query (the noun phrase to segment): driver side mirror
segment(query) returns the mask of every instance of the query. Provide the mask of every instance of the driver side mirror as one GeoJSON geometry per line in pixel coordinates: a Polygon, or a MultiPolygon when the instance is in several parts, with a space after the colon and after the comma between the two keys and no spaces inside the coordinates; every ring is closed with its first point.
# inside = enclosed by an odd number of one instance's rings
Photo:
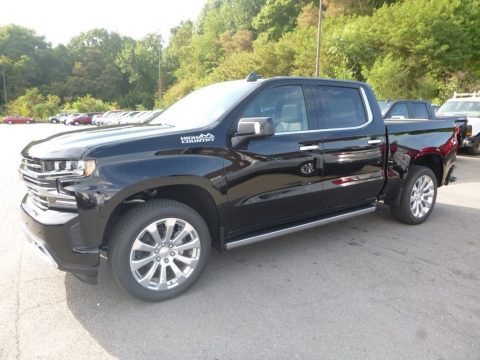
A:
{"type": "Polygon", "coordinates": [[[238,121],[236,132],[232,138],[232,144],[234,147],[238,145],[244,141],[248,139],[262,137],[271,136],[275,134],[272,118],[268,117],[253,117],[251,118],[242,118],[238,121]]]}

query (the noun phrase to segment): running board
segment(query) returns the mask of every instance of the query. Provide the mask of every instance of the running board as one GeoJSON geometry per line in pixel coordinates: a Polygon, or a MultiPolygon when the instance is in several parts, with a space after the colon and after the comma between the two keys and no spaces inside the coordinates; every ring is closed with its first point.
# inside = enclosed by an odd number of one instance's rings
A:
{"type": "Polygon", "coordinates": [[[262,241],[281,236],[309,229],[334,222],[351,218],[369,213],[375,212],[377,206],[373,205],[369,205],[361,208],[356,208],[355,210],[347,212],[337,213],[317,220],[304,223],[285,228],[263,233],[234,241],[226,244],[225,246],[227,250],[243,246],[262,241]]]}

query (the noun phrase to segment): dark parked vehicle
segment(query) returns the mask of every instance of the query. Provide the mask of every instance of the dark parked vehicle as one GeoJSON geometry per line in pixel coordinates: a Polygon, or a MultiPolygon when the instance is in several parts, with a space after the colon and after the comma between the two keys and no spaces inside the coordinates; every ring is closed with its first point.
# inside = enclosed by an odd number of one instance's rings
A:
{"type": "Polygon", "coordinates": [[[28,238],[49,262],[89,283],[96,283],[101,251],[106,251],[116,279],[120,286],[133,296],[144,300],[157,301],[179,295],[196,281],[207,263],[211,246],[222,251],[375,211],[377,202],[382,201],[391,206],[393,215],[406,224],[420,224],[433,212],[438,186],[447,185],[452,177],[457,146],[456,129],[451,121],[384,121],[374,94],[369,86],[359,82],[283,77],[262,80],[252,73],[246,81],[234,81],[215,84],[196,91],[174,104],[151,122],[146,124],[91,129],[66,133],[30,143],[23,151],[20,173],[29,191],[21,203],[24,229],[28,238]]]}
{"type": "Polygon", "coordinates": [[[459,127],[458,140],[459,148],[471,148],[467,140],[471,135],[471,126],[468,126],[468,120],[466,116],[460,115],[438,115],[430,102],[422,100],[388,100],[386,101],[379,101],[379,103],[384,119],[394,119],[398,120],[411,119],[445,120],[453,121],[459,127]]]}
{"type": "Polygon", "coordinates": [[[24,117],[20,115],[15,115],[13,116],[8,116],[3,119],[3,123],[8,124],[28,124],[33,123],[36,121],[32,118],[24,117]]]}

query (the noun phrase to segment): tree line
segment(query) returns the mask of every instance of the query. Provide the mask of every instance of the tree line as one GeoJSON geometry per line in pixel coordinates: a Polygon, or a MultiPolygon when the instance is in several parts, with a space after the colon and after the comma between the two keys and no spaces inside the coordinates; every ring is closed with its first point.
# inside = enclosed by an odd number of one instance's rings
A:
{"type": "MultiPolygon", "coordinates": [[[[41,118],[64,109],[75,111],[99,111],[114,108],[144,108],[165,107],[197,88],[213,82],[243,78],[253,70],[265,77],[281,75],[315,76],[316,41],[318,14],[318,0],[208,0],[196,21],[184,21],[172,30],[167,46],[158,34],[150,34],[139,41],[101,28],[76,35],[67,45],[52,46],[47,40],[30,29],[15,25],[0,26],[0,75],[5,74],[7,105],[4,90],[0,85],[0,108],[9,111],[41,118]],[[161,68],[161,82],[159,78],[159,64],[161,68]],[[158,95],[161,84],[161,102],[158,95]]],[[[323,0],[323,14],[320,76],[324,77],[365,81],[371,85],[379,98],[420,98],[440,102],[450,97],[453,91],[471,91],[480,89],[480,0],[323,0]]]]}

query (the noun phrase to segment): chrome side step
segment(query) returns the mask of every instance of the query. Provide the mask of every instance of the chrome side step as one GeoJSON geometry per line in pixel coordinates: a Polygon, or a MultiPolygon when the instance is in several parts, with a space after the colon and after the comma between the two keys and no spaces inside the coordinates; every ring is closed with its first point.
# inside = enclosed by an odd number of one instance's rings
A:
{"type": "Polygon", "coordinates": [[[338,213],[332,216],[325,217],[318,220],[308,222],[286,228],[280,229],[265,233],[237,240],[226,244],[225,246],[227,250],[243,246],[262,241],[281,236],[309,229],[334,222],[351,218],[369,213],[375,212],[377,206],[373,205],[369,205],[365,207],[351,211],[342,213],[338,213]]]}

